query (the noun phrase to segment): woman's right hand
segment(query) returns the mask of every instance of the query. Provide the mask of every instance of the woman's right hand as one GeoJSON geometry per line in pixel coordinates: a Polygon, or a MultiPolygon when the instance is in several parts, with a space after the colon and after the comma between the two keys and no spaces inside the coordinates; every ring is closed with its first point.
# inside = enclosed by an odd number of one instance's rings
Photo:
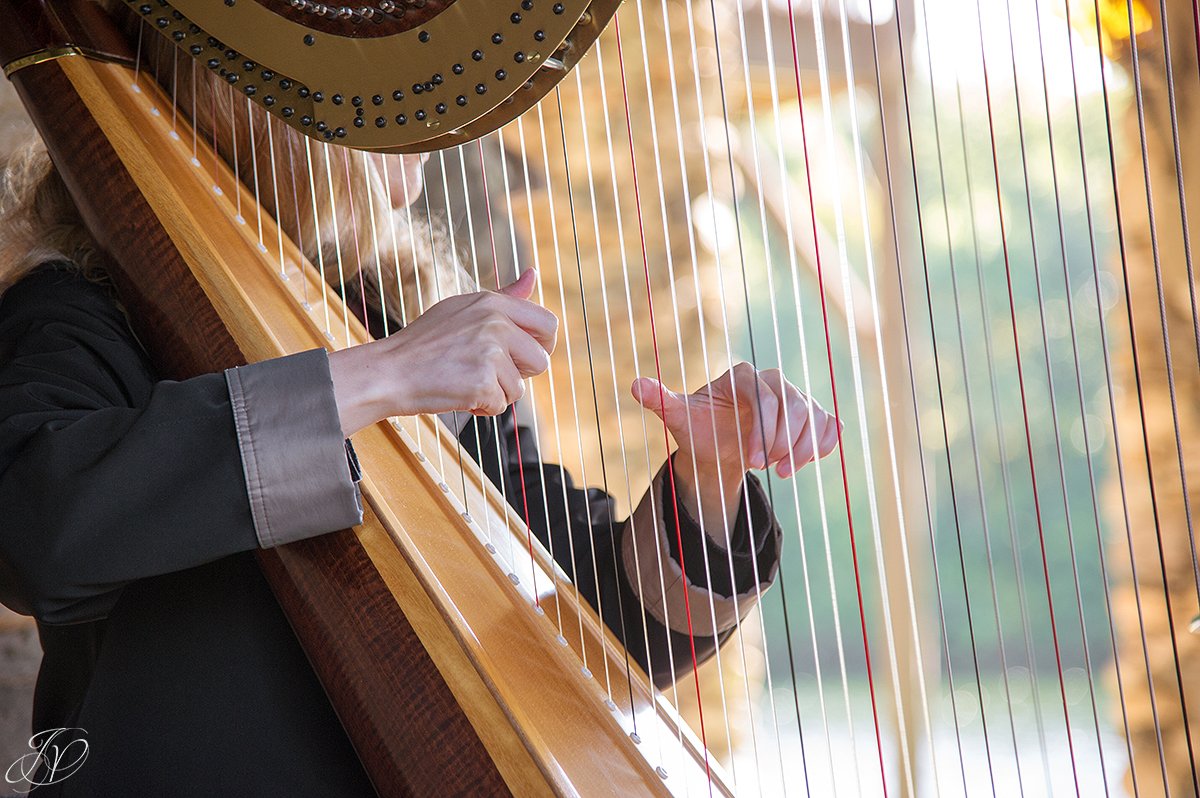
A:
{"type": "Polygon", "coordinates": [[[528,269],[514,282],[497,292],[486,291],[456,296],[436,303],[404,328],[385,339],[331,353],[330,366],[343,433],[347,437],[370,424],[391,416],[464,411],[477,415],[497,415],[525,394],[524,378],[545,372],[556,341],[558,319],[549,311],[530,300],[536,281],[536,272],[528,269]]]}

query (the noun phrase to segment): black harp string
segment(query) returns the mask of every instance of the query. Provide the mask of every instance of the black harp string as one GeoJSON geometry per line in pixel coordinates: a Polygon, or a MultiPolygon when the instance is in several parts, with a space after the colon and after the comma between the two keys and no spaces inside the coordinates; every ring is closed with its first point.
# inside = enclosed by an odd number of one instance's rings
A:
{"type": "MultiPolygon", "coordinates": [[[[1086,625],[1069,493],[1061,444],[1058,407],[1045,314],[1045,304],[1029,173],[1012,23],[1011,4],[1006,0],[1006,8],[1018,136],[1021,152],[1022,175],[1030,237],[1032,268],[1037,295],[1040,329],[1060,490],[1063,500],[1066,534],[1071,560],[1072,578],[1083,649],[1083,656],[1101,773],[1106,771],[1104,753],[1090,657],[1091,647],[1086,625]]],[[[1040,19],[1036,2],[1034,6],[1047,126],[1047,138],[1058,229],[1058,238],[1063,267],[1064,283],[1081,416],[1087,448],[1086,408],[1079,369],[1077,340],[1070,286],[1064,227],[1048,93],[1040,19]]],[[[1097,530],[1100,523],[1091,468],[1090,452],[1086,452],[1097,530]]],[[[1103,782],[1106,796],[1109,792],[1108,781],[1104,777],[1103,782]]]]}
{"type": "MultiPolygon", "coordinates": [[[[555,94],[566,178],[566,187],[571,225],[571,235],[575,252],[576,269],[582,295],[582,259],[570,170],[568,150],[560,90],[556,85],[555,94]]],[[[591,498],[584,492],[588,521],[588,543],[590,548],[593,571],[593,582],[596,586],[597,612],[603,618],[603,603],[597,569],[594,540],[596,533],[592,519],[591,498]]],[[[582,428],[578,415],[578,395],[575,385],[574,371],[571,367],[572,402],[575,409],[575,421],[577,440],[580,456],[580,475],[582,484],[587,485],[586,469],[582,436],[582,428]]],[[[592,358],[586,306],[581,295],[580,304],[583,313],[582,322],[584,327],[586,346],[586,356],[590,373],[594,367],[592,358]]],[[[611,679],[606,655],[602,652],[601,656],[604,667],[606,689],[610,701],[612,700],[611,679]]],[[[562,303],[563,313],[567,312],[565,297],[562,303]]],[[[573,546],[571,561],[574,569],[575,558],[573,546]]],[[[584,670],[590,674],[585,655],[584,670]]],[[[592,376],[593,396],[595,395],[594,372],[592,376]]],[[[573,573],[573,580],[578,580],[573,573]]]]}
{"type": "MultiPolygon", "coordinates": [[[[532,538],[532,531],[529,524],[529,510],[525,469],[516,415],[516,402],[510,407],[513,415],[514,445],[517,462],[521,504],[525,526],[526,539],[531,566],[532,589],[536,609],[541,612],[540,601],[538,597],[532,538]]],[[[493,274],[497,292],[502,288],[500,275],[491,197],[488,187],[487,172],[487,163],[484,156],[483,138],[476,141],[480,165],[481,185],[488,227],[492,258],[493,274]]],[[[494,425],[498,457],[500,450],[500,425],[498,419],[494,425]]],[[[510,577],[516,582],[515,565],[516,561],[514,553],[512,561],[514,570],[510,577]]],[[[501,459],[500,472],[503,484],[505,466],[501,459]]],[[[516,259],[514,246],[514,269],[519,272],[519,264],[516,259]]],[[[496,137],[502,150],[503,146],[498,133],[496,137]]],[[[521,379],[522,390],[526,387],[525,379],[521,379]]],[[[507,491],[502,488],[502,494],[507,497],[507,491]]],[[[509,536],[511,553],[511,544],[513,536],[509,536]]]]}
{"type": "MultiPolygon", "coordinates": [[[[503,194],[507,209],[505,220],[509,235],[510,251],[515,277],[519,277],[522,271],[514,217],[505,143],[501,131],[497,130],[493,137],[499,154],[499,168],[503,185],[503,194]]],[[[536,612],[543,613],[537,589],[536,563],[534,557],[532,529],[529,524],[528,480],[525,475],[524,457],[520,446],[518,421],[515,404],[513,412],[516,447],[520,468],[521,487],[528,548],[533,583],[532,587],[536,612]]],[[[532,390],[528,390],[521,399],[528,399],[534,444],[533,463],[541,484],[541,493],[544,499],[546,491],[545,471],[540,448],[540,436],[538,430],[536,399],[532,390]]],[[[446,187],[444,163],[443,161],[443,186],[448,202],[450,193],[446,187]]],[[[522,380],[523,384],[532,386],[532,378],[522,380]]]]}
{"type": "MultiPolygon", "coordinates": [[[[463,191],[465,199],[464,208],[469,246],[471,269],[470,275],[474,281],[477,290],[480,286],[479,262],[471,204],[466,172],[465,145],[459,145],[456,150],[459,159],[463,191]]],[[[482,465],[484,450],[478,419],[471,418],[468,422],[472,428],[480,464],[479,473],[480,492],[484,494],[488,480],[482,465]]],[[[490,554],[496,552],[491,527],[491,513],[484,511],[483,516],[490,554]]],[[[465,517],[469,520],[473,520],[468,506],[465,517]]],[[[405,184],[407,193],[407,181],[405,184]]]]}
{"type": "MultiPolygon", "coordinates": [[[[486,173],[487,165],[484,152],[482,139],[477,139],[475,143],[482,184],[483,203],[486,217],[494,280],[496,284],[496,291],[501,289],[497,258],[497,251],[491,207],[491,202],[487,186],[486,173]]],[[[508,502],[508,493],[507,484],[509,480],[506,471],[501,438],[500,424],[497,418],[492,424],[492,439],[498,464],[499,486],[500,494],[508,502]]],[[[516,557],[513,547],[515,535],[509,525],[506,514],[504,525],[504,537],[508,543],[509,561],[515,565],[516,557]]],[[[477,283],[481,277],[477,261],[475,272],[477,283]]],[[[512,576],[515,576],[515,571],[511,571],[512,576]]]]}

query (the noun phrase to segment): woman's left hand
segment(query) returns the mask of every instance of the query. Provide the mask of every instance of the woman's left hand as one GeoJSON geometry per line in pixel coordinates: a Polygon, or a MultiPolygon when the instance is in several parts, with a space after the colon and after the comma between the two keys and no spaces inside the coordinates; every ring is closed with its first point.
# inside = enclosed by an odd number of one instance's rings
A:
{"type": "MultiPolygon", "coordinates": [[[[790,477],[802,466],[831,453],[838,445],[841,423],[786,379],[778,369],[758,370],[744,361],[688,396],[669,390],[655,379],[642,377],[631,385],[632,396],[662,419],[679,446],[675,472],[684,501],[695,513],[698,497],[710,496],[718,490],[725,498],[726,516],[736,512],[736,499],[745,470],[774,468],[780,477],[790,477]]],[[[715,501],[710,500],[704,508],[706,526],[714,522],[715,501]]]]}

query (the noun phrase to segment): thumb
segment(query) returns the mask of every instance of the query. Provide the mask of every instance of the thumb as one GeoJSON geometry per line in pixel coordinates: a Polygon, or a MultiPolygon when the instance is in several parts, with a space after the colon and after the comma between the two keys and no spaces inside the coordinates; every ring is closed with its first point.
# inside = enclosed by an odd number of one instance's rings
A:
{"type": "Polygon", "coordinates": [[[631,394],[643,407],[663,417],[665,413],[670,413],[683,404],[682,399],[675,393],[667,388],[656,379],[645,377],[640,377],[631,384],[631,394]]]}
{"type": "Polygon", "coordinates": [[[521,273],[515,281],[499,289],[499,293],[520,299],[527,300],[532,296],[536,285],[536,269],[530,268],[521,273]]]}

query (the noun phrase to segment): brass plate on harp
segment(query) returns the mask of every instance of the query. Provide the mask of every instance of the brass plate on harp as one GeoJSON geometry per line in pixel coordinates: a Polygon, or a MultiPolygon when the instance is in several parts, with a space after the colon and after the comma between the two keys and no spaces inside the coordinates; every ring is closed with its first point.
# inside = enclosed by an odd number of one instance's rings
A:
{"type": "Polygon", "coordinates": [[[530,108],[555,85],[588,49],[618,7],[618,0],[457,0],[415,25],[384,35],[356,34],[356,27],[386,24],[383,18],[404,14],[379,10],[405,5],[399,3],[346,7],[342,16],[343,35],[331,32],[327,6],[303,2],[286,16],[255,0],[216,3],[209,0],[125,0],[135,13],[187,53],[285,123],[318,140],[375,152],[420,152],[457,145],[494,131],[530,108]],[[297,19],[311,13],[312,25],[297,19]]]}

